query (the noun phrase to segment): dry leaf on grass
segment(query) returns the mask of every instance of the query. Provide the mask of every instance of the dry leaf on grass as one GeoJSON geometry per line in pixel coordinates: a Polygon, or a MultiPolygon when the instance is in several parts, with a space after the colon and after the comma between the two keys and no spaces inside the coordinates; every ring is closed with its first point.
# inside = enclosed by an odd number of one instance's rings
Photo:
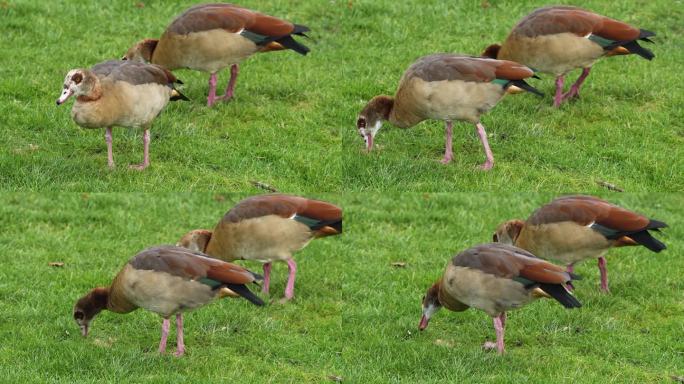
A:
{"type": "Polygon", "coordinates": [[[454,343],[451,341],[439,339],[436,339],[434,342],[435,345],[448,347],[451,348],[454,346],[454,343]]]}
{"type": "Polygon", "coordinates": [[[405,262],[393,262],[392,261],[391,266],[399,268],[403,268],[407,266],[407,263],[405,262]]]}
{"type": "Polygon", "coordinates": [[[343,380],[344,379],[340,376],[334,375],[329,375],[328,378],[329,380],[337,382],[342,382],[343,380]]]}
{"type": "Polygon", "coordinates": [[[66,264],[63,262],[50,262],[49,261],[48,266],[55,267],[62,267],[66,264]]]}

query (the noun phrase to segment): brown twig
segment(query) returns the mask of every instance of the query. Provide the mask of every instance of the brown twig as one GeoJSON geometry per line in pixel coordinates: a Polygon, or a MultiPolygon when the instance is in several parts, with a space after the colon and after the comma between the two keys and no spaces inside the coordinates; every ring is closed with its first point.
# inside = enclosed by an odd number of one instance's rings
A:
{"type": "Polygon", "coordinates": [[[258,188],[266,190],[272,192],[278,192],[278,190],[276,188],[269,185],[268,184],[253,180],[251,181],[250,181],[252,185],[258,188]]]}
{"type": "Polygon", "coordinates": [[[604,181],[599,180],[596,182],[599,186],[607,188],[609,190],[619,192],[624,192],[624,189],[621,188],[611,183],[604,181]]]}

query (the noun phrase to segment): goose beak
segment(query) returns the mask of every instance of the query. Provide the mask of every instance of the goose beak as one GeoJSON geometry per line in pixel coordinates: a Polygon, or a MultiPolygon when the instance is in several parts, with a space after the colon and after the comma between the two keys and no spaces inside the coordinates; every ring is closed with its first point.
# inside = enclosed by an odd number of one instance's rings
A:
{"type": "Polygon", "coordinates": [[[422,331],[426,328],[427,328],[429,322],[429,318],[425,315],[422,315],[419,325],[419,330],[422,331]]]}
{"type": "Polygon", "coordinates": [[[373,146],[373,137],[372,133],[367,133],[364,138],[366,143],[367,151],[369,152],[372,150],[373,146]]]}
{"type": "Polygon", "coordinates": [[[73,93],[74,92],[69,89],[64,89],[64,90],[59,98],[57,99],[56,104],[57,105],[59,106],[60,105],[67,101],[69,97],[71,97],[73,93]]]}

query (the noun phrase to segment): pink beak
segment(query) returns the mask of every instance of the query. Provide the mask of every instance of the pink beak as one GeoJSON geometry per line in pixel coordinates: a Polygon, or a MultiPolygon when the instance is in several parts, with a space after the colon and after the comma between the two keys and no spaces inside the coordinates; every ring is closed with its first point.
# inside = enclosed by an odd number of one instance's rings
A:
{"type": "Polygon", "coordinates": [[[64,90],[61,96],[57,99],[56,103],[58,106],[64,103],[73,93],[73,91],[69,90],[64,90]]]}
{"type": "Polygon", "coordinates": [[[367,151],[369,152],[372,150],[373,146],[373,138],[372,134],[368,133],[367,133],[365,137],[365,139],[367,147],[367,151]]]}
{"type": "Polygon", "coordinates": [[[419,326],[419,330],[422,331],[426,328],[427,328],[429,320],[425,315],[423,315],[420,321],[419,326]]]}

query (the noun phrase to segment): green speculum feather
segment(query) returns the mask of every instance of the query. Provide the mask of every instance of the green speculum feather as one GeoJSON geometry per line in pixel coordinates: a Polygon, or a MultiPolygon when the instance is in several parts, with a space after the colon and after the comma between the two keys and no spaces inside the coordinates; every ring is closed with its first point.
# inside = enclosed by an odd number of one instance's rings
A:
{"type": "Polygon", "coordinates": [[[197,281],[203,284],[207,285],[213,289],[216,289],[222,285],[221,282],[211,279],[204,277],[197,280],[197,281]]]}
{"type": "Polygon", "coordinates": [[[310,218],[303,216],[295,215],[293,219],[311,228],[313,228],[317,226],[320,222],[319,220],[310,218]]]}
{"type": "Polygon", "coordinates": [[[507,85],[510,81],[511,80],[503,79],[497,79],[499,78],[492,80],[491,83],[498,84],[503,86],[507,85]]]}
{"type": "Polygon", "coordinates": [[[604,38],[593,34],[590,34],[588,38],[590,40],[600,45],[605,48],[615,43],[615,41],[604,38]]]}

